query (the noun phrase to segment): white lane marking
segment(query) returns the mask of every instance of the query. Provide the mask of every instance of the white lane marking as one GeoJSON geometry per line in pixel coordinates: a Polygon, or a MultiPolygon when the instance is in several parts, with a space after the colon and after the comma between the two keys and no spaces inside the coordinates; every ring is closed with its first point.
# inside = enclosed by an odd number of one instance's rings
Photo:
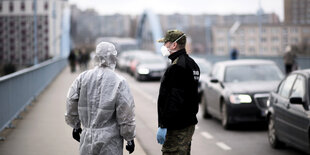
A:
{"type": "Polygon", "coordinates": [[[213,139],[213,136],[207,132],[201,132],[201,135],[207,139],[213,139]]]}
{"type": "Polygon", "coordinates": [[[229,147],[229,146],[222,142],[218,142],[215,144],[221,148],[222,149],[227,151],[232,149],[229,147]]]}
{"type": "Polygon", "coordinates": [[[132,88],[136,91],[141,94],[149,100],[153,102],[154,103],[156,103],[156,99],[155,99],[150,95],[146,93],[137,87],[136,86],[132,86],[129,88],[132,88]]]}

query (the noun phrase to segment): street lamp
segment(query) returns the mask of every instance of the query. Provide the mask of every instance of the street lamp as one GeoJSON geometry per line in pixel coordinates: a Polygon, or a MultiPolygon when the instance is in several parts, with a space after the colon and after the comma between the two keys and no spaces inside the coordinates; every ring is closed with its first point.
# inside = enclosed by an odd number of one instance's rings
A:
{"type": "Polygon", "coordinates": [[[207,54],[210,54],[212,50],[212,46],[211,48],[212,43],[211,42],[212,38],[211,34],[212,36],[211,32],[212,20],[210,18],[206,17],[205,19],[205,23],[206,29],[205,28],[206,34],[205,32],[206,37],[205,35],[206,39],[206,48],[205,50],[207,54]]]}
{"type": "Polygon", "coordinates": [[[241,25],[239,21],[234,21],[236,22],[232,25],[227,34],[228,52],[229,52],[231,47],[229,46],[231,46],[230,43],[231,45],[230,41],[230,37],[237,31],[240,26],[241,25]]]}
{"type": "Polygon", "coordinates": [[[257,12],[258,19],[259,33],[259,39],[258,43],[259,47],[259,53],[262,54],[261,40],[262,38],[262,16],[264,13],[264,12],[261,6],[261,0],[259,0],[259,8],[257,12]]]}
{"type": "Polygon", "coordinates": [[[52,14],[53,24],[53,58],[56,58],[56,40],[57,42],[56,38],[57,40],[56,33],[56,5],[54,0],[53,2],[52,14]]]}
{"type": "Polygon", "coordinates": [[[37,0],[35,0],[33,1],[34,17],[34,65],[37,65],[38,61],[37,54],[37,0]]]}

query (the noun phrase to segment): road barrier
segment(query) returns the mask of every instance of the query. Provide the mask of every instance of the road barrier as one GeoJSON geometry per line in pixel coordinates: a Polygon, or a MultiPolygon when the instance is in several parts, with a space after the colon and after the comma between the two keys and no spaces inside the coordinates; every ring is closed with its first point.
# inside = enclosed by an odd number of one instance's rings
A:
{"type": "Polygon", "coordinates": [[[67,60],[63,58],[57,59],[51,59],[39,64],[19,71],[2,77],[0,77],[0,132],[4,130],[5,128],[10,126],[12,121],[17,118],[22,111],[46,88],[49,84],[64,68],[67,64],[67,60]]]}

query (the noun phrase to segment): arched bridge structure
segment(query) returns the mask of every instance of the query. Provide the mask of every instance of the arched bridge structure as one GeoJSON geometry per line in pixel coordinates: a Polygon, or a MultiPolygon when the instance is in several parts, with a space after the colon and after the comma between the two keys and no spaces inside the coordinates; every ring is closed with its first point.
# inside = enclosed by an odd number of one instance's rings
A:
{"type": "Polygon", "coordinates": [[[142,47],[142,44],[146,43],[144,42],[149,42],[150,46],[152,46],[156,53],[160,53],[160,49],[162,45],[162,44],[157,42],[157,40],[163,37],[163,34],[159,19],[157,15],[150,10],[145,10],[142,15],[139,21],[137,28],[136,38],[139,46],[142,47]]]}

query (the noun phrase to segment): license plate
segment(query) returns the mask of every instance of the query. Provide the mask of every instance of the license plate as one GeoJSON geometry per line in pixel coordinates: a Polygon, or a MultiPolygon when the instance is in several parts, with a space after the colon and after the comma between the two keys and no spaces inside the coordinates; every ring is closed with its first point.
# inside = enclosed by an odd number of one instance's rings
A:
{"type": "Polygon", "coordinates": [[[160,72],[155,72],[151,73],[152,76],[156,76],[156,77],[160,76],[160,72]]]}

